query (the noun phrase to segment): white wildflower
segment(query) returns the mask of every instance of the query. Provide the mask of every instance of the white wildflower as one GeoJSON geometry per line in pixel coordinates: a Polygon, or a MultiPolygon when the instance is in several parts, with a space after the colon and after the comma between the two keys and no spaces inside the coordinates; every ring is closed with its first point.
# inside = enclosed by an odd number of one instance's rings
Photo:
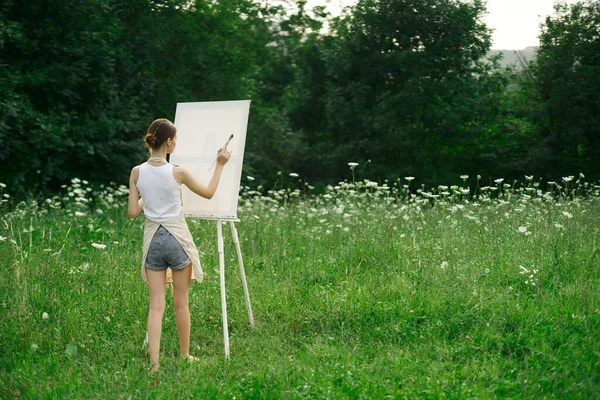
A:
{"type": "Polygon", "coordinates": [[[359,164],[355,162],[349,162],[348,164],[351,169],[352,169],[356,168],[359,164]]]}
{"type": "Polygon", "coordinates": [[[529,176],[525,175],[525,179],[528,181],[532,181],[534,177],[533,175],[529,176]]]}
{"type": "Polygon", "coordinates": [[[2,183],[0,183],[0,188],[6,188],[6,184],[2,183]]]}
{"type": "Polygon", "coordinates": [[[519,226],[521,227],[518,227],[518,231],[521,233],[523,233],[527,232],[527,227],[523,226],[519,226]]]}
{"type": "Polygon", "coordinates": [[[8,238],[2,236],[0,236],[0,241],[4,241],[8,238]]]}
{"type": "Polygon", "coordinates": [[[407,177],[404,178],[404,179],[409,182],[410,182],[415,179],[415,177],[409,176],[407,177]]]}
{"type": "Polygon", "coordinates": [[[94,247],[94,248],[101,249],[105,249],[107,246],[105,244],[93,243],[90,245],[94,247]]]}
{"type": "Polygon", "coordinates": [[[289,176],[292,177],[298,177],[300,176],[296,173],[290,173],[289,176]]]}
{"type": "Polygon", "coordinates": [[[49,316],[47,312],[44,312],[42,315],[42,319],[45,320],[49,318],[49,316]]]}
{"type": "Polygon", "coordinates": [[[469,175],[461,175],[460,178],[464,181],[466,181],[469,177],[469,175]]]}
{"type": "Polygon", "coordinates": [[[441,269],[444,270],[449,266],[449,263],[447,261],[443,261],[441,264],[441,269]]]}
{"type": "Polygon", "coordinates": [[[111,321],[110,317],[108,315],[107,317],[106,315],[105,320],[110,323],[111,321]]]}
{"type": "Polygon", "coordinates": [[[567,176],[569,177],[564,177],[562,178],[564,182],[565,181],[567,183],[573,180],[574,178],[574,176],[567,176]]]}
{"type": "Polygon", "coordinates": [[[82,217],[86,215],[85,213],[79,211],[75,211],[75,216],[78,217],[82,217]]]}
{"type": "Polygon", "coordinates": [[[493,181],[497,184],[501,184],[504,180],[504,178],[498,178],[500,179],[496,179],[493,181]]]}
{"type": "Polygon", "coordinates": [[[33,343],[31,346],[31,350],[35,352],[36,351],[40,348],[39,347],[37,344],[33,343]]]}
{"type": "Polygon", "coordinates": [[[255,179],[255,178],[251,176],[247,176],[247,179],[250,181],[254,181],[255,179]]]}
{"type": "Polygon", "coordinates": [[[570,213],[566,211],[563,211],[562,213],[565,217],[569,218],[569,219],[573,217],[574,216],[570,213]]]}
{"type": "Polygon", "coordinates": [[[582,173],[580,173],[580,179],[584,179],[585,177],[586,176],[582,173]]]}
{"type": "Polygon", "coordinates": [[[526,274],[530,273],[530,271],[524,267],[520,265],[519,267],[521,270],[520,274],[526,274]]]}

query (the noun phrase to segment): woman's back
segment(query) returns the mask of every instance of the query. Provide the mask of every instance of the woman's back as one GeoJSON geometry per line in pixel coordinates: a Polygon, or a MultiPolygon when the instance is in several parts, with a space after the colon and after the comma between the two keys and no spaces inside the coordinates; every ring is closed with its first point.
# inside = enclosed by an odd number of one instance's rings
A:
{"type": "Polygon", "coordinates": [[[170,163],[158,166],[153,166],[147,163],[140,164],[139,177],[136,185],[144,202],[144,213],[147,218],[156,222],[166,222],[180,215],[182,209],[181,188],[173,176],[173,167],[170,163]]]}

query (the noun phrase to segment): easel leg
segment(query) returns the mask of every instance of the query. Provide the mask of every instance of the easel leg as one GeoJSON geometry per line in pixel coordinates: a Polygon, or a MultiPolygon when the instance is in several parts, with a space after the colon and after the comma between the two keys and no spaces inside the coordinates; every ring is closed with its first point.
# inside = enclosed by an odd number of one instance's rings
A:
{"type": "Polygon", "coordinates": [[[250,299],[246,279],[241,250],[238,235],[234,222],[230,220],[230,225],[232,232],[233,239],[236,246],[240,271],[245,297],[249,319],[250,325],[254,326],[253,314],[252,312],[250,299]]]}
{"type": "Polygon", "coordinates": [[[228,327],[227,316],[226,295],[225,288],[225,274],[224,251],[224,247],[222,231],[222,224],[221,220],[217,220],[217,226],[218,246],[220,269],[220,286],[221,290],[222,312],[223,329],[224,341],[225,357],[228,358],[230,357],[229,346],[228,327]]]}

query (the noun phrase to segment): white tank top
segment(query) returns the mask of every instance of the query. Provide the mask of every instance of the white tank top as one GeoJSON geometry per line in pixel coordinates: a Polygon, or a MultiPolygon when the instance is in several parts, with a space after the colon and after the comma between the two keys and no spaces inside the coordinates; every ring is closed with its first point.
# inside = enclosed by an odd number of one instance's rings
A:
{"type": "Polygon", "coordinates": [[[152,166],[147,163],[142,163],[140,167],[137,187],[144,202],[144,213],[147,218],[155,222],[166,222],[178,216],[182,210],[181,186],[176,182],[173,176],[173,165],[169,164],[158,166],[152,166]]]}

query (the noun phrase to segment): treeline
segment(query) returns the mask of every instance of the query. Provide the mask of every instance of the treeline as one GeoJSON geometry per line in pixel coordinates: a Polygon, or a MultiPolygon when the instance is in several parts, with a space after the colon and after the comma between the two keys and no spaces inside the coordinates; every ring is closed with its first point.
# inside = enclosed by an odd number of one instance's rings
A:
{"type": "Polygon", "coordinates": [[[333,18],[322,8],[307,10],[303,1],[281,5],[255,0],[75,0],[4,0],[0,5],[0,178],[14,194],[42,193],[55,190],[75,176],[96,183],[126,183],[130,168],[147,157],[141,138],[150,122],[156,117],[174,118],[176,102],[252,99],[243,172],[268,188],[276,183],[279,171],[298,173],[311,184],[334,183],[349,176],[348,162],[358,162],[362,174],[372,180],[395,179],[410,175],[425,184],[451,183],[463,174],[522,179],[524,173],[554,179],[583,172],[590,177],[599,177],[600,123],[600,3],[593,1],[557,5],[555,15],[547,19],[540,32],[541,45],[536,60],[517,70],[501,69],[497,60],[487,61],[491,31],[481,22],[485,9],[483,1],[433,0],[361,0],[340,17],[333,18]]]}

